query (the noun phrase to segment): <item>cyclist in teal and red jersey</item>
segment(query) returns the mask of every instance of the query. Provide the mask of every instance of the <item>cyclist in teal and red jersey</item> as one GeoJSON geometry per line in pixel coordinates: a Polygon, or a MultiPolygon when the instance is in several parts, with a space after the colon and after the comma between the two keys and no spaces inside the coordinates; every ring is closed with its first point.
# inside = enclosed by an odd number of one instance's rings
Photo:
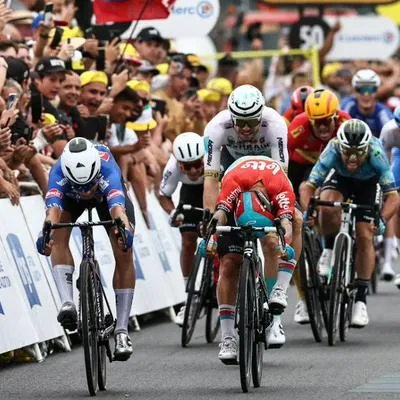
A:
{"type": "MultiPolygon", "coordinates": [[[[216,204],[216,211],[214,215],[219,224],[265,226],[272,226],[274,218],[279,217],[286,232],[285,240],[289,244],[296,239],[292,233],[298,231],[291,226],[296,224],[295,211],[295,195],[290,182],[280,163],[266,156],[246,156],[238,159],[228,168],[222,182],[221,191],[216,204]],[[241,195],[245,192],[252,192],[246,197],[241,195]]],[[[237,339],[235,329],[235,308],[240,267],[243,256],[239,249],[243,249],[243,240],[234,234],[228,234],[218,238],[217,245],[221,260],[218,290],[218,298],[221,322],[221,332],[222,342],[220,346],[219,359],[223,362],[229,364],[237,358],[237,339]],[[234,254],[228,250],[233,246],[239,250],[234,254]]],[[[269,347],[280,347],[284,342],[284,334],[280,319],[280,315],[287,305],[287,291],[296,263],[294,256],[289,261],[279,260],[277,270],[266,270],[265,274],[269,294],[269,307],[274,316],[274,320],[267,340],[269,347]]],[[[281,251],[277,250],[278,240],[276,235],[268,235],[265,239],[273,250],[272,254],[278,259],[281,255],[281,251]]]]}

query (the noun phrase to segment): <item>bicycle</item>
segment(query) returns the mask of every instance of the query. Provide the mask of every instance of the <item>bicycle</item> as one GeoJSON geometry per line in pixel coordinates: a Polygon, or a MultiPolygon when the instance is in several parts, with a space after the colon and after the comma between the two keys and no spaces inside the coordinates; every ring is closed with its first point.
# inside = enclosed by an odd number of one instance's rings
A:
{"type": "Polygon", "coordinates": [[[272,322],[272,315],[267,307],[268,301],[268,294],[266,285],[263,276],[264,275],[261,260],[258,255],[257,242],[257,233],[278,233],[283,251],[285,251],[284,229],[281,227],[279,218],[275,222],[275,227],[268,227],[260,228],[248,226],[217,226],[215,231],[219,234],[235,232],[241,234],[244,240],[243,260],[240,272],[238,297],[236,306],[235,327],[238,331],[239,335],[239,357],[240,377],[241,385],[243,392],[248,392],[250,385],[250,379],[252,378],[254,387],[260,387],[263,369],[263,350],[267,348],[266,332],[267,328],[272,322]]]}
{"type": "Polygon", "coordinates": [[[353,215],[354,210],[366,210],[373,211],[375,216],[375,224],[378,225],[379,217],[379,205],[369,206],[356,204],[349,202],[342,202],[322,201],[314,198],[310,201],[313,206],[336,207],[342,208],[341,225],[339,232],[336,236],[333,249],[333,257],[332,268],[328,276],[329,303],[327,324],[328,342],[330,346],[335,345],[338,327],[339,333],[340,341],[345,341],[347,336],[348,329],[351,323],[352,312],[356,294],[355,275],[355,257],[356,253],[355,230],[355,215],[353,215]]]}
{"type": "MultiPolygon", "coordinates": [[[[305,300],[309,316],[311,329],[316,342],[322,342],[323,330],[327,323],[327,314],[326,291],[317,268],[319,258],[322,252],[322,247],[321,238],[318,232],[305,221],[303,228],[303,251],[299,261],[298,265],[302,287],[305,296],[305,300]]],[[[310,207],[307,213],[309,215],[314,215],[314,210],[310,207]]]]}
{"type": "Polygon", "coordinates": [[[106,356],[112,363],[112,357],[109,339],[114,331],[116,323],[106,296],[100,276],[99,265],[95,258],[94,249],[93,226],[115,226],[118,230],[118,235],[126,246],[125,225],[121,219],[102,221],[92,221],[92,209],[88,209],[88,221],[83,222],[51,224],[48,220],[44,225],[43,234],[46,244],[50,238],[50,232],[54,229],[72,228],[77,227],[81,230],[82,240],[82,261],[80,265],[80,271],[78,284],[79,294],[79,304],[78,329],[81,333],[84,350],[85,367],[88,389],[91,396],[96,395],[97,389],[106,390],[107,375],[106,370],[106,356]]]}
{"type": "MultiPolygon", "coordinates": [[[[220,321],[218,311],[218,306],[216,296],[216,281],[214,265],[214,258],[203,255],[202,251],[198,248],[195,259],[193,270],[186,287],[187,296],[186,305],[181,334],[181,343],[182,347],[186,347],[189,343],[193,335],[196,323],[200,317],[203,309],[206,317],[205,331],[206,341],[211,344],[215,339],[220,327],[220,321]]],[[[183,211],[196,211],[203,214],[203,227],[207,224],[211,215],[210,211],[206,210],[186,204],[180,204],[171,219],[172,223],[176,219],[177,215],[183,211]]]]}

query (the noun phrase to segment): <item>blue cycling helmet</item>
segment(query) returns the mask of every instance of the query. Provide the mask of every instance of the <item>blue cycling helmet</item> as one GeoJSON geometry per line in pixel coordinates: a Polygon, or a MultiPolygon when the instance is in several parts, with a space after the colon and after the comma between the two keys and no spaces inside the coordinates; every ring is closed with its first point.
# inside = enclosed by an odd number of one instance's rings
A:
{"type": "Polygon", "coordinates": [[[394,119],[399,127],[400,127],[400,105],[398,106],[397,106],[393,112],[394,116],[394,119]]]}
{"type": "MultiPolygon", "coordinates": [[[[271,206],[265,207],[258,197],[257,193],[253,191],[254,192],[242,192],[239,196],[235,210],[234,214],[236,223],[239,226],[270,227],[274,227],[274,216],[271,212],[271,206]]],[[[265,235],[263,232],[257,233],[257,237],[261,237],[265,235]]]]}

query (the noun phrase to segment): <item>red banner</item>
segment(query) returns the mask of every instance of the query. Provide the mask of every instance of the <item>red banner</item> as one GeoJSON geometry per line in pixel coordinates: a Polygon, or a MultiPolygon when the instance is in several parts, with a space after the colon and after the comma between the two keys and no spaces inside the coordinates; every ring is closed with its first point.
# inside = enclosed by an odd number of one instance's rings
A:
{"type": "Polygon", "coordinates": [[[147,3],[145,10],[140,20],[163,19],[168,18],[172,7],[176,0],[94,0],[94,8],[97,24],[104,24],[112,22],[117,23],[122,23],[131,22],[137,20],[139,17],[145,4],[147,3]]]}

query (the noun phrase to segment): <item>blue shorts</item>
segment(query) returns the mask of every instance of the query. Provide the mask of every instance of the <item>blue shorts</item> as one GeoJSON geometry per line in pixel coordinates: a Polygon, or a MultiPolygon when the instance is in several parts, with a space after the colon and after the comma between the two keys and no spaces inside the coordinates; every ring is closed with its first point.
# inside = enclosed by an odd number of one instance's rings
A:
{"type": "Polygon", "coordinates": [[[400,186],[400,149],[398,148],[397,148],[393,151],[392,156],[392,171],[395,179],[395,183],[398,190],[399,190],[400,186]]]}

